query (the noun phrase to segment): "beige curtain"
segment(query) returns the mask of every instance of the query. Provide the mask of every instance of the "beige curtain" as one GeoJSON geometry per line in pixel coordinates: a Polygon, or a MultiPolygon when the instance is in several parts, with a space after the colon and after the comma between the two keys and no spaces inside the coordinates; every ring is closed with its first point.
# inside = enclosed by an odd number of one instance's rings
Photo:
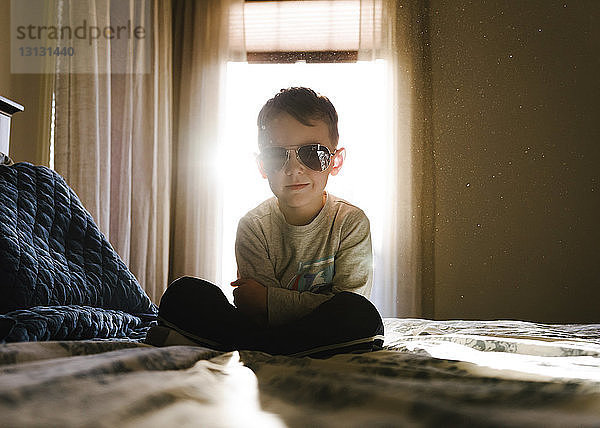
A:
{"type": "Polygon", "coordinates": [[[429,138],[428,105],[429,82],[427,71],[426,11],[421,1],[361,0],[361,34],[359,60],[371,60],[382,59],[386,61],[390,86],[388,104],[390,108],[387,120],[391,140],[386,153],[378,154],[378,158],[389,173],[389,180],[376,185],[383,187],[386,196],[382,201],[386,218],[372,231],[375,257],[373,300],[384,316],[405,317],[432,316],[432,242],[431,238],[432,210],[431,194],[433,163],[429,138]]]}
{"type": "Polygon", "coordinates": [[[228,59],[243,59],[243,24],[242,1],[207,0],[203,1],[175,0],[174,15],[174,58],[175,118],[175,159],[172,232],[171,239],[171,279],[184,275],[198,276],[214,282],[220,283],[222,228],[220,220],[222,211],[221,184],[218,179],[217,149],[220,141],[219,126],[222,120],[222,111],[226,65],[228,59]],[[230,33],[230,27],[238,30],[230,33]]]}
{"type": "MultiPolygon", "coordinates": [[[[78,194],[84,205],[90,212],[103,232],[108,235],[110,216],[110,155],[111,151],[110,128],[111,113],[110,66],[110,49],[108,44],[89,46],[90,53],[96,61],[90,62],[87,57],[76,55],[59,59],[57,65],[57,71],[55,84],[56,114],[54,165],[56,170],[62,175],[78,194]],[[78,67],[83,60],[90,65],[89,73],[81,73],[78,67]]],[[[109,2],[105,1],[98,3],[91,1],[56,0],[58,26],[78,27],[80,16],[85,16],[88,6],[91,10],[90,17],[90,25],[99,26],[110,25],[109,2]]]]}
{"type": "MultiPolygon", "coordinates": [[[[91,45],[85,55],[72,57],[57,66],[55,85],[56,110],[55,145],[55,168],[75,190],[106,236],[153,300],[157,301],[167,284],[169,257],[169,227],[170,223],[172,130],[171,59],[171,3],[164,0],[141,1],[121,0],[119,14],[128,14],[134,23],[147,25],[148,49],[141,49],[132,38],[124,48],[128,55],[122,55],[107,41],[91,45]]],[[[106,0],[57,0],[58,22],[63,25],[79,25],[81,17],[86,17],[90,26],[106,27],[111,21],[111,2],[106,0]]]]}
{"type": "Polygon", "coordinates": [[[131,0],[55,0],[59,25],[78,24],[77,19],[86,16],[90,26],[103,27],[110,24],[115,11],[130,18],[135,23],[149,26],[150,49],[142,49],[131,40],[124,50],[104,40],[85,51],[85,55],[72,57],[56,65],[55,94],[56,98],[55,167],[76,191],[102,230],[151,298],[157,303],[170,280],[182,275],[194,275],[217,281],[220,263],[220,200],[219,184],[216,180],[215,149],[219,142],[220,107],[227,59],[243,59],[243,1],[153,0],[142,2],[131,0]]]}

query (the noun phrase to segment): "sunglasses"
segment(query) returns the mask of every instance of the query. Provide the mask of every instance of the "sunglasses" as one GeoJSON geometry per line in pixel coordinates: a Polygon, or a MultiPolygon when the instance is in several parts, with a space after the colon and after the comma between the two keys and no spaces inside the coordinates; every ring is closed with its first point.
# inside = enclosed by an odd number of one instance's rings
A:
{"type": "Polygon", "coordinates": [[[311,170],[321,172],[327,169],[334,154],[325,146],[318,144],[307,144],[294,149],[276,146],[263,148],[259,154],[259,158],[262,162],[264,168],[267,173],[272,173],[281,170],[289,160],[290,152],[294,150],[297,160],[311,170]]]}

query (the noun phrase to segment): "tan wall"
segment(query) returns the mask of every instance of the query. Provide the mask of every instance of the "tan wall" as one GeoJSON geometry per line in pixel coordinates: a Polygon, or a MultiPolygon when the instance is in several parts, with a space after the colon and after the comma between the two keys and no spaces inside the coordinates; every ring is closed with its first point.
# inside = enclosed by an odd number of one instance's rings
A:
{"type": "Polygon", "coordinates": [[[25,108],[25,111],[14,115],[11,128],[10,156],[16,161],[26,161],[38,164],[41,160],[38,143],[42,132],[38,123],[42,113],[40,101],[41,95],[41,80],[42,76],[33,74],[10,74],[10,0],[0,0],[0,41],[0,53],[3,59],[0,63],[0,95],[22,104],[25,108]]]}
{"type": "Polygon", "coordinates": [[[600,76],[600,1],[450,1],[430,0],[433,125],[435,160],[435,202],[436,208],[434,318],[490,319],[512,318],[553,322],[600,322],[600,76]]]}

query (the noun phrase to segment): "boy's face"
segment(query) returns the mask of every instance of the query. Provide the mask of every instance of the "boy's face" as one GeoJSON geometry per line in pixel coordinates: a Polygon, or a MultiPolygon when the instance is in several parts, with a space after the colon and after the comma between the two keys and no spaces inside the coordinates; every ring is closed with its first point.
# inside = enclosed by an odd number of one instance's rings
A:
{"type": "MultiPolygon", "coordinates": [[[[289,153],[289,159],[280,170],[273,172],[267,172],[259,162],[260,171],[264,178],[268,178],[269,184],[271,189],[278,200],[280,208],[284,213],[288,210],[315,211],[315,216],[322,207],[323,193],[330,174],[335,175],[342,166],[344,150],[340,149],[336,155],[332,157],[328,168],[324,171],[315,171],[302,164],[296,157],[293,151],[289,153]]],[[[265,135],[268,145],[294,149],[307,144],[318,144],[326,146],[332,154],[336,150],[329,137],[329,129],[325,122],[319,120],[313,122],[314,126],[307,126],[301,123],[287,113],[282,112],[270,121],[265,131],[265,135]]]]}

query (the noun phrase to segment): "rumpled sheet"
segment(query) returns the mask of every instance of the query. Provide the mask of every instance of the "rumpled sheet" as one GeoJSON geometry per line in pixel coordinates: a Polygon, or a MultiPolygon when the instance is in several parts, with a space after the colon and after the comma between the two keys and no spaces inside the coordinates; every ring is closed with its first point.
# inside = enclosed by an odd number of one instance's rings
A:
{"type": "Polygon", "coordinates": [[[600,325],[572,326],[547,325],[513,321],[434,321],[411,319],[386,319],[386,350],[364,354],[343,354],[326,359],[294,358],[247,351],[221,353],[203,348],[180,346],[157,348],[134,342],[93,341],[17,343],[0,345],[0,413],[6,426],[288,426],[340,426],[344,427],[383,426],[507,426],[530,427],[600,426],[600,325]]]}

